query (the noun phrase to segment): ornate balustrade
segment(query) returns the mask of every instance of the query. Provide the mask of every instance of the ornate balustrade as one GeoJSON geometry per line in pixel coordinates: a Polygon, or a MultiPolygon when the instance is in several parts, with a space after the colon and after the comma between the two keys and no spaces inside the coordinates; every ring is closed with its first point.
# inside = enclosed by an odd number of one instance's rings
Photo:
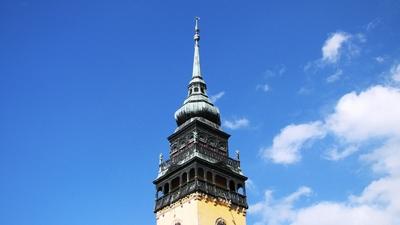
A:
{"type": "Polygon", "coordinates": [[[196,156],[200,157],[201,158],[214,163],[218,162],[222,162],[229,166],[235,171],[240,173],[241,172],[240,165],[240,161],[236,160],[233,159],[215,152],[208,149],[204,146],[200,145],[196,143],[192,143],[179,153],[168,160],[161,163],[160,166],[160,170],[161,172],[167,170],[170,166],[184,163],[196,156]]]}
{"type": "Polygon", "coordinates": [[[248,207],[247,204],[246,197],[238,193],[229,191],[225,189],[216,186],[207,182],[199,180],[193,180],[183,185],[179,188],[177,190],[173,191],[168,194],[158,198],[156,201],[155,209],[156,211],[164,207],[173,203],[187,195],[198,191],[212,196],[218,198],[228,201],[233,204],[246,208],[248,207]]]}

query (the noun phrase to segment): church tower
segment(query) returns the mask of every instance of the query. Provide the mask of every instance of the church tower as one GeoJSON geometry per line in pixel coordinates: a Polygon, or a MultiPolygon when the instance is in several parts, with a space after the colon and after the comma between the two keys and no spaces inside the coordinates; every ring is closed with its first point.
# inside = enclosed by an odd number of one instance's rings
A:
{"type": "Polygon", "coordinates": [[[196,18],[194,41],[194,57],[192,77],[188,86],[188,95],[182,106],[174,113],[177,126],[173,134],[168,137],[170,145],[169,160],[164,161],[161,154],[160,158],[158,175],[154,182],[156,189],[156,195],[155,210],[157,225],[245,225],[247,204],[245,188],[245,182],[247,178],[243,174],[240,167],[239,152],[236,152],[235,160],[229,157],[228,140],[230,136],[222,130],[219,111],[208,98],[207,91],[207,86],[202,76],[200,65],[199,46],[200,36],[199,19],[196,18]]]}

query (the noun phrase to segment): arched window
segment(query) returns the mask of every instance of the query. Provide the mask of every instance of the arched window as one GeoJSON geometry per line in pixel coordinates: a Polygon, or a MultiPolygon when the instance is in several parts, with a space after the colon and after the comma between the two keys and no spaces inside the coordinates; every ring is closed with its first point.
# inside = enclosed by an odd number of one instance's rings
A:
{"type": "Polygon", "coordinates": [[[180,178],[179,176],[175,178],[171,181],[171,190],[174,190],[180,186],[180,178]]]}
{"type": "Polygon", "coordinates": [[[215,183],[216,185],[225,189],[227,189],[227,182],[226,178],[219,175],[215,175],[215,183]]]}
{"type": "Polygon", "coordinates": [[[223,220],[225,219],[220,218],[219,217],[216,221],[215,225],[226,225],[225,221],[223,220]]]}
{"type": "Polygon", "coordinates": [[[157,190],[156,197],[157,199],[163,197],[162,187],[158,187],[157,190]]]}
{"type": "Polygon", "coordinates": [[[191,170],[190,168],[189,175],[189,180],[193,180],[195,176],[195,170],[193,167],[191,170]]]}
{"type": "Polygon", "coordinates": [[[231,180],[230,182],[229,180],[229,189],[231,192],[235,192],[236,191],[235,188],[235,182],[231,180]]]}
{"type": "Polygon", "coordinates": [[[206,175],[206,178],[208,182],[213,183],[213,176],[211,172],[209,170],[206,175]]]}
{"type": "Polygon", "coordinates": [[[185,171],[182,175],[182,184],[185,184],[187,181],[187,174],[185,171]]]}
{"type": "Polygon", "coordinates": [[[167,195],[169,192],[169,185],[167,182],[164,186],[163,193],[165,195],[167,195]]]}
{"type": "Polygon", "coordinates": [[[238,184],[237,187],[237,193],[242,194],[240,195],[245,195],[245,190],[243,185],[242,184],[238,184]]]}
{"type": "Polygon", "coordinates": [[[198,168],[198,170],[197,174],[199,178],[204,179],[204,172],[203,168],[198,168]]]}

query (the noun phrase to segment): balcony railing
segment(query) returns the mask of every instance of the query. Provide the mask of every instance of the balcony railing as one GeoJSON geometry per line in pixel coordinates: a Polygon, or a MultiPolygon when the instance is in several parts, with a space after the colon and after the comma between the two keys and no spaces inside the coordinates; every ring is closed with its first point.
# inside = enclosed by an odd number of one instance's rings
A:
{"type": "Polygon", "coordinates": [[[217,198],[221,198],[226,200],[232,203],[232,204],[246,208],[248,207],[246,199],[246,196],[242,195],[238,193],[229,191],[225,189],[221,188],[207,182],[199,180],[193,180],[183,185],[175,191],[170,192],[170,193],[156,199],[155,212],[162,208],[173,203],[187,195],[188,195],[197,191],[207,194],[217,198]]]}
{"type": "Polygon", "coordinates": [[[188,146],[187,146],[185,150],[168,160],[161,163],[160,166],[160,173],[162,173],[172,166],[173,165],[178,165],[188,161],[194,157],[197,156],[201,158],[214,163],[218,162],[222,162],[232,168],[235,172],[240,173],[241,173],[240,165],[240,161],[224,156],[215,152],[211,151],[205,147],[195,143],[192,144],[188,146]]]}

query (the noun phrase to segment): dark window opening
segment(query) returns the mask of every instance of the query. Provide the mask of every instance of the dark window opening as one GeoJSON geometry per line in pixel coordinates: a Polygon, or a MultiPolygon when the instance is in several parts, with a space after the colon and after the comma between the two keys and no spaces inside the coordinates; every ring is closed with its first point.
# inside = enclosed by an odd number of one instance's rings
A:
{"type": "Polygon", "coordinates": [[[231,180],[229,183],[229,190],[233,192],[237,191],[235,189],[235,185],[234,181],[231,180]]]}
{"type": "Polygon", "coordinates": [[[212,173],[208,171],[206,175],[206,178],[208,182],[212,183],[213,182],[213,178],[212,173]]]}
{"type": "Polygon", "coordinates": [[[165,195],[167,195],[169,192],[169,185],[167,182],[164,186],[163,193],[165,195]]]}
{"type": "Polygon", "coordinates": [[[204,179],[204,172],[203,168],[198,168],[197,175],[199,178],[204,179]]]}
{"type": "Polygon", "coordinates": [[[227,183],[227,182],[226,178],[223,177],[219,175],[216,175],[215,178],[215,184],[218,186],[226,189],[227,183]]]}
{"type": "Polygon", "coordinates": [[[195,171],[193,167],[189,172],[189,180],[193,180],[195,176],[195,171]]]}
{"type": "Polygon", "coordinates": [[[195,93],[199,91],[199,88],[197,87],[195,87],[194,90],[195,93]]]}
{"type": "Polygon", "coordinates": [[[187,181],[187,174],[185,171],[182,175],[182,184],[185,184],[187,181]]]}
{"type": "Polygon", "coordinates": [[[171,182],[171,190],[174,190],[179,187],[180,183],[180,177],[178,177],[174,178],[171,182]]]}

